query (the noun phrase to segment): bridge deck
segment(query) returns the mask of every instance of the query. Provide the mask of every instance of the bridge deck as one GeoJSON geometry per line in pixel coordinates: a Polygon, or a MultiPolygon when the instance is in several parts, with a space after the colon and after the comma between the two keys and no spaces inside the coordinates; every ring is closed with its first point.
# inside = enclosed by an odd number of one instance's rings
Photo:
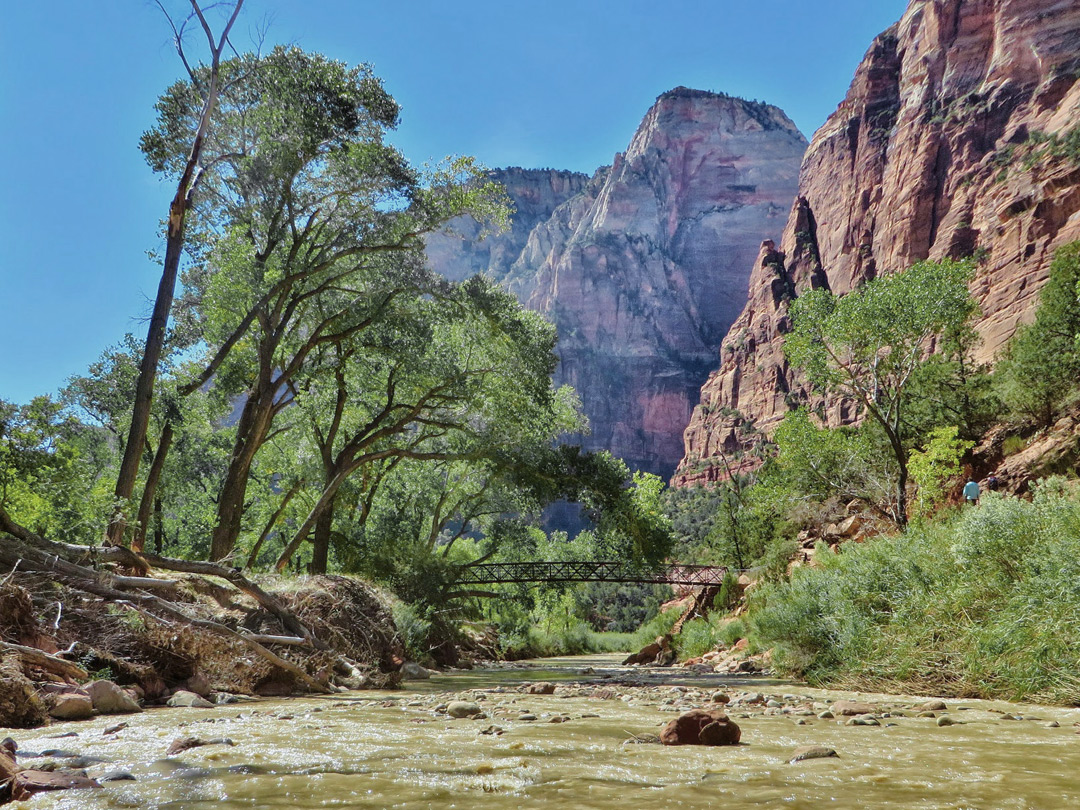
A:
{"type": "Polygon", "coordinates": [[[720,585],[727,570],[723,567],[684,565],[671,565],[649,570],[637,569],[622,562],[602,561],[538,561],[540,562],[484,563],[459,568],[457,584],[484,584],[538,582],[603,582],[648,583],[691,586],[720,585]]]}

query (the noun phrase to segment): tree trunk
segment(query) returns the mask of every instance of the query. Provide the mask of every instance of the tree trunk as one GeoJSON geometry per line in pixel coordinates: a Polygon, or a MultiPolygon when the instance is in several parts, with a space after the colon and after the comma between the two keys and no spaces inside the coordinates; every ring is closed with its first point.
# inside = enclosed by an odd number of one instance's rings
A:
{"type": "Polygon", "coordinates": [[[329,550],[334,511],[334,499],[331,499],[326,505],[316,521],[313,542],[313,556],[310,568],[310,574],[327,574],[329,550]]]}
{"type": "Polygon", "coordinates": [[[237,426],[237,433],[228,469],[217,504],[217,520],[213,534],[210,555],[211,561],[219,561],[231,554],[239,537],[249,476],[254,457],[264,441],[270,426],[273,414],[273,389],[268,393],[263,389],[248,398],[237,426]]]}
{"type": "MultiPolygon", "coordinates": [[[[220,57],[230,30],[244,1],[237,0],[233,11],[216,45],[196,0],[192,0],[192,5],[204,27],[211,49],[211,70],[206,95],[185,167],[177,183],[177,189],[169,209],[165,260],[149,325],[135,393],[131,423],[122,461],[114,490],[114,511],[106,533],[108,543],[122,545],[126,522],[125,513],[126,505],[133,493],[138,474],[141,452],[147,433],[157,370],[166,335],[167,324],[174,296],[176,280],[184,245],[187,213],[193,202],[193,195],[198,182],[199,163],[218,95],[220,57]]],[[[182,45],[177,36],[177,46],[183,58],[182,45]]]]}
{"type": "Polygon", "coordinates": [[[167,455],[170,449],[174,434],[172,422],[166,422],[163,428],[142,495],[138,514],[136,531],[131,546],[133,551],[142,552],[144,548],[148,527],[155,502],[160,506],[160,502],[156,497],[156,492],[167,455]]]}

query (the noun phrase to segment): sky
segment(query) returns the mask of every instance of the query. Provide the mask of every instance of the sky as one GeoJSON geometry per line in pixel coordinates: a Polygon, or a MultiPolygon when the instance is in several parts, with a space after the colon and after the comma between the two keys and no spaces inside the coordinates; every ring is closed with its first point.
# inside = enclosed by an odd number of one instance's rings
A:
{"type": "MultiPolygon", "coordinates": [[[[402,107],[402,124],[391,139],[416,164],[454,154],[471,154],[486,165],[571,169],[591,173],[624,149],[655,96],[680,85],[765,101],[783,108],[809,138],[843,98],[855,68],[875,35],[900,18],[908,0],[458,0],[247,0],[231,40],[239,51],[277,43],[293,44],[352,64],[369,62],[402,107]]],[[[0,31],[0,399],[24,403],[37,394],[54,393],[129,331],[142,339],[161,269],[146,254],[161,248],[160,223],[166,213],[171,189],[145,165],[136,144],[153,120],[155,99],[183,73],[163,14],[152,0],[7,2],[0,31]]],[[[183,0],[161,0],[181,18],[189,5],[183,0]]]]}

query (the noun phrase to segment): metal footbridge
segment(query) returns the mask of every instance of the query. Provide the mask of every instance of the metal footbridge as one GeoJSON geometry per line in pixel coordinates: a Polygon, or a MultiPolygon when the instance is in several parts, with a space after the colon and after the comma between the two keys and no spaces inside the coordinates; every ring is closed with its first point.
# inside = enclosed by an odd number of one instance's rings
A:
{"type": "Polygon", "coordinates": [[[720,586],[728,569],[724,567],[670,564],[659,568],[644,569],[616,561],[534,561],[530,562],[503,562],[474,564],[457,569],[456,584],[486,584],[540,582],[554,583],[563,582],[597,582],[646,583],[701,587],[720,586]]]}

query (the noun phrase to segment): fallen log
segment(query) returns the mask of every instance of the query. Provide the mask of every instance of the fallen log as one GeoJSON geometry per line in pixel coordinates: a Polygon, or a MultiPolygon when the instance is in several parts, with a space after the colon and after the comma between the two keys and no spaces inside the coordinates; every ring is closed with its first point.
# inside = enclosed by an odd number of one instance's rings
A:
{"type": "Polygon", "coordinates": [[[306,639],[299,637],[246,633],[241,633],[245,637],[263,645],[270,644],[278,644],[290,646],[295,646],[312,647],[311,643],[306,639]]]}
{"type": "MultiPolygon", "coordinates": [[[[46,539],[18,524],[0,506],[0,531],[4,531],[43,553],[56,556],[77,564],[89,561],[93,564],[100,562],[114,562],[146,574],[154,567],[178,572],[222,578],[242,592],[250,596],[281,621],[286,630],[309,641],[316,649],[327,650],[330,646],[320,640],[290,611],[273,596],[245,577],[240,570],[208,562],[179,560],[149,553],[137,554],[126,548],[113,546],[92,547],[63,543],[46,539]]],[[[127,586],[121,583],[148,578],[144,577],[117,577],[112,581],[120,587],[141,587],[135,584],[127,586]]],[[[148,583],[164,583],[168,580],[151,580],[143,587],[169,589],[167,585],[154,585],[148,583]]]]}
{"type": "Polygon", "coordinates": [[[26,662],[59,675],[79,680],[87,680],[89,676],[86,670],[71,662],[34,648],[0,640],[0,650],[6,650],[15,652],[26,662]]]}
{"type": "Polygon", "coordinates": [[[35,548],[18,544],[0,544],[0,563],[15,565],[23,561],[29,562],[37,573],[44,573],[69,586],[110,600],[137,604],[147,609],[155,609],[169,618],[183,622],[223,637],[239,641],[265,660],[294,676],[297,680],[313,691],[327,693],[332,691],[328,686],[314,679],[300,667],[277,655],[260,644],[219,623],[190,616],[171,603],[154,595],[142,591],[126,592],[114,588],[101,581],[108,576],[68,561],[61,557],[47,554],[35,548]]]}

